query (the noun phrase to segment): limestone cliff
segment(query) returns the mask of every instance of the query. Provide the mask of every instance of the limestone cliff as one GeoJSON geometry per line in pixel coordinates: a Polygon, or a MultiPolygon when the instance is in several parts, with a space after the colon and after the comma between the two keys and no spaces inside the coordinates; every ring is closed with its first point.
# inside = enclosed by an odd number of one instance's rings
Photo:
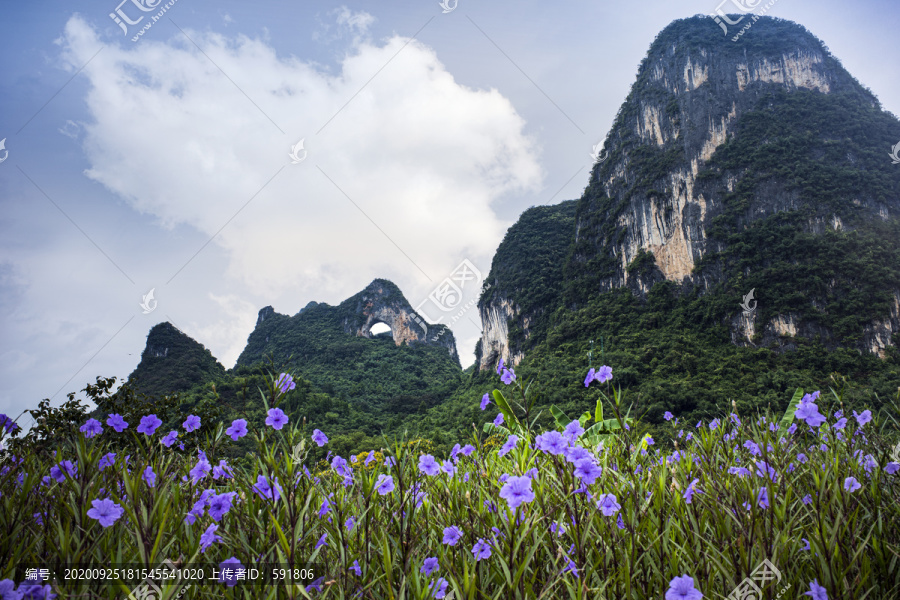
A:
{"type": "MultiPolygon", "coordinates": [[[[716,296],[706,314],[730,329],[732,344],[793,349],[797,338],[818,339],[828,347],[847,346],[882,355],[900,331],[900,291],[900,173],[885,155],[900,136],[900,121],[882,110],[875,96],[855,80],[819,40],[800,25],[763,16],[737,42],[725,37],[712,19],[700,16],[674,22],[658,35],[641,64],[635,82],[605,140],[606,159],[594,166],[587,188],[576,206],[571,234],[563,244],[565,269],[542,304],[523,305],[543,284],[497,284],[479,306],[485,329],[478,350],[481,370],[502,358],[515,365],[535,342],[534,323],[557,311],[583,307],[599,294],[625,287],[644,300],[657,284],[670,282],[682,297],[716,296]],[[760,310],[744,316],[739,299],[756,288],[760,310]]],[[[492,265],[492,277],[502,279],[531,261],[527,251],[516,264],[509,260],[492,265]]]]}

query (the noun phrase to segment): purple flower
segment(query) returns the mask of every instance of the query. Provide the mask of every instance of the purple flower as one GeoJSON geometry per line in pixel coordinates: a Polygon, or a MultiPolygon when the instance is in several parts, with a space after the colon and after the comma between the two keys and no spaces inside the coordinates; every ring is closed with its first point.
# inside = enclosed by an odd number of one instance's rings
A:
{"type": "Polygon", "coordinates": [[[421,568],[420,567],[420,572],[428,576],[439,569],[439,562],[437,557],[430,557],[425,559],[421,568]]]}
{"type": "Polygon", "coordinates": [[[738,475],[742,477],[750,476],[750,472],[747,468],[741,467],[730,467],[728,470],[729,474],[738,475]]]}
{"type": "Polygon", "coordinates": [[[597,504],[597,508],[602,512],[604,516],[611,516],[617,513],[621,508],[615,495],[608,493],[603,493],[598,496],[597,504]]]}
{"type": "Polygon", "coordinates": [[[788,428],[787,432],[791,435],[793,435],[796,431],[797,427],[796,423],[794,423],[788,428]]]}
{"type": "Polygon", "coordinates": [[[763,509],[768,509],[770,506],[767,487],[762,487],[759,491],[757,501],[758,506],[763,509]]]}
{"type": "Polygon", "coordinates": [[[88,517],[97,520],[105,528],[110,526],[124,514],[124,509],[119,505],[115,503],[110,499],[96,499],[92,501],[92,508],[87,511],[88,517]]]}
{"type": "Polygon", "coordinates": [[[804,593],[804,595],[808,595],[814,600],[828,600],[827,590],[823,587],[819,585],[817,579],[814,579],[810,584],[810,591],[804,593]]]}
{"type": "Polygon", "coordinates": [[[866,410],[859,414],[855,411],[853,411],[854,418],[856,419],[860,427],[864,426],[864,425],[872,420],[872,416],[870,410],[866,410]]]}
{"type": "Polygon", "coordinates": [[[587,449],[579,445],[567,447],[564,451],[567,461],[572,463],[574,465],[580,460],[593,457],[587,449]]]}
{"type": "Polygon", "coordinates": [[[485,410],[488,405],[492,403],[490,399],[489,398],[489,394],[487,393],[486,392],[482,398],[480,405],[480,408],[482,411],[485,410]]]}
{"type": "Polygon", "coordinates": [[[664,414],[664,418],[666,421],[670,421],[674,416],[671,412],[667,411],[664,414]]]}
{"type": "Polygon", "coordinates": [[[810,427],[817,427],[825,422],[825,417],[819,413],[817,405],[811,402],[806,402],[799,405],[795,412],[795,417],[806,422],[810,427]]]}
{"type": "Polygon", "coordinates": [[[688,486],[683,495],[683,497],[687,504],[691,504],[693,494],[701,491],[696,489],[696,484],[699,483],[699,479],[694,479],[688,486]]]}
{"type": "Polygon", "coordinates": [[[801,399],[801,404],[813,403],[817,400],[820,395],[820,391],[817,391],[810,394],[805,394],[801,399]]]}
{"type": "Polygon", "coordinates": [[[218,580],[220,583],[224,582],[229,587],[233,587],[238,583],[236,572],[237,569],[244,569],[244,565],[235,557],[233,556],[219,564],[220,574],[218,580]]]}
{"type": "Polygon", "coordinates": [[[812,500],[811,496],[810,494],[806,494],[802,499],[803,505],[807,505],[811,504],[812,500]]]}
{"type": "Polygon", "coordinates": [[[508,453],[515,448],[519,439],[517,435],[510,435],[507,440],[501,448],[498,454],[501,457],[505,456],[508,453]]]}
{"type": "Polygon", "coordinates": [[[536,437],[536,447],[541,450],[549,454],[556,455],[562,454],[565,450],[568,444],[559,431],[549,431],[536,437]]]}
{"type": "Polygon", "coordinates": [[[801,550],[807,551],[811,549],[809,542],[806,538],[801,538],[805,543],[805,547],[801,550]]]}
{"type": "Polygon", "coordinates": [[[419,470],[429,476],[435,476],[440,472],[440,468],[434,457],[428,453],[420,457],[418,466],[419,470]]]}
{"type": "Polygon", "coordinates": [[[142,478],[144,479],[148,486],[152,488],[155,487],[156,475],[153,470],[151,466],[148,465],[142,474],[142,478]]]}
{"type": "Polygon", "coordinates": [[[452,546],[455,546],[462,537],[462,533],[457,526],[451,526],[443,529],[443,538],[442,543],[452,546]]]}
{"type": "Polygon", "coordinates": [[[847,418],[841,417],[833,426],[835,429],[840,430],[844,429],[847,423],[847,418]]]}
{"type": "Polygon", "coordinates": [[[264,499],[270,499],[274,501],[278,501],[282,490],[278,482],[277,476],[274,480],[274,488],[270,483],[268,479],[262,475],[258,475],[257,482],[252,488],[257,495],[264,499]]]}
{"type": "Polygon", "coordinates": [[[488,543],[483,539],[479,538],[476,544],[473,546],[472,551],[474,557],[476,561],[489,558],[492,554],[491,550],[488,543]]]}
{"type": "Polygon", "coordinates": [[[534,500],[535,495],[532,489],[532,480],[526,476],[521,477],[510,477],[503,486],[500,492],[500,497],[506,499],[509,504],[510,508],[515,509],[523,502],[528,503],[534,500]]]}
{"type": "Polygon", "coordinates": [[[575,469],[574,474],[586,485],[592,485],[602,473],[602,469],[590,458],[585,458],[575,462],[575,469]]]}
{"type": "Polygon", "coordinates": [[[90,438],[102,433],[102,426],[100,422],[92,418],[87,420],[83,426],[81,426],[80,431],[84,433],[86,438],[90,438]]]}
{"type": "Polygon", "coordinates": [[[322,592],[322,584],[324,581],[324,576],[323,576],[316,579],[311,583],[309,585],[305,586],[304,590],[308,592],[313,591],[322,592]]]}
{"type": "Polygon", "coordinates": [[[504,369],[503,373],[501,377],[501,381],[506,385],[510,385],[512,383],[516,380],[516,375],[512,369],[504,369]]]}
{"type": "Polygon", "coordinates": [[[217,522],[221,521],[222,517],[230,511],[236,492],[227,492],[210,497],[208,511],[210,516],[217,522]]]}
{"type": "MultiPolygon", "coordinates": [[[[295,389],[296,385],[292,378],[292,376],[286,373],[281,373],[275,384],[279,390],[280,394],[284,394],[288,391],[295,389]]],[[[280,429],[280,427],[276,427],[276,429],[280,429]]]]}
{"type": "Polygon", "coordinates": [[[282,410],[278,408],[273,408],[268,410],[266,419],[265,420],[265,424],[272,427],[276,430],[281,430],[284,425],[288,422],[288,418],[282,410]]]}
{"type": "Polygon", "coordinates": [[[61,483],[65,481],[66,475],[74,477],[77,472],[77,467],[75,467],[71,461],[65,460],[52,467],[51,466],[50,474],[52,478],[61,483]]]}
{"type": "Polygon", "coordinates": [[[351,564],[350,570],[354,571],[354,572],[358,577],[362,575],[361,567],[359,566],[358,561],[359,560],[354,560],[354,562],[352,566],[351,564]]]}
{"type": "Polygon", "coordinates": [[[770,465],[764,461],[753,461],[758,470],[756,475],[762,477],[767,474],[773,482],[777,480],[777,475],[775,469],[770,465]]]}
{"type": "Polygon", "coordinates": [[[620,529],[625,529],[625,525],[622,519],[621,512],[617,517],[617,527],[620,529]]]}
{"type": "Polygon", "coordinates": [[[351,515],[345,522],[345,527],[347,531],[351,531],[353,528],[355,524],[355,520],[351,515]]]}
{"type": "Polygon", "coordinates": [[[323,432],[318,429],[314,429],[311,439],[320,447],[321,447],[328,443],[328,438],[323,432]]]}
{"type": "Polygon", "coordinates": [[[573,442],[579,438],[585,431],[578,420],[573,420],[564,428],[563,434],[567,439],[573,442]]]}
{"type": "Polygon", "coordinates": [[[499,361],[496,371],[498,375],[500,375],[504,368],[504,362],[502,358],[499,361]]]}
{"type": "Polygon", "coordinates": [[[171,447],[174,443],[179,435],[177,431],[173,430],[161,439],[161,444],[167,447],[171,447]]]}
{"type": "Polygon", "coordinates": [[[317,542],[314,548],[314,550],[316,550],[323,546],[327,546],[327,533],[324,533],[317,542]]]}
{"type": "Polygon", "coordinates": [[[115,458],[116,454],[114,453],[109,453],[100,458],[98,465],[100,471],[102,471],[108,466],[112,466],[115,462],[115,458]]]}
{"type": "Polygon", "coordinates": [[[585,379],[585,387],[588,387],[592,381],[599,381],[600,383],[604,383],[608,381],[612,378],[612,371],[611,367],[603,365],[599,370],[590,369],[585,379]]]}
{"type": "Polygon", "coordinates": [[[230,478],[231,475],[233,475],[231,468],[223,458],[217,466],[213,466],[213,479],[218,479],[221,477],[226,478],[230,478]]]}
{"type": "Polygon", "coordinates": [[[448,581],[442,577],[431,583],[430,582],[428,590],[432,590],[432,597],[438,600],[440,600],[446,597],[446,590],[448,586],[448,581]]]}
{"type": "Polygon", "coordinates": [[[143,433],[148,436],[152,436],[156,430],[163,422],[154,414],[152,414],[141,418],[141,422],[137,429],[137,433],[143,433]]]}
{"type": "Polygon", "coordinates": [[[184,429],[189,433],[194,431],[198,429],[201,425],[201,421],[199,416],[193,415],[189,415],[183,424],[184,429]]]}
{"type": "Polygon", "coordinates": [[[209,462],[204,458],[200,458],[197,463],[189,472],[189,474],[195,484],[209,473],[212,468],[209,462]]]}
{"type": "Polygon", "coordinates": [[[209,526],[200,537],[200,547],[201,553],[204,553],[213,543],[221,541],[221,538],[215,534],[218,527],[216,524],[210,524],[209,526]]]}
{"type": "Polygon", "coordinates": [[[381,474],[376,482],[375,487],[379,494],[383,496],[393,491],[394,489],[394,484],[392,476],[383,474],[381,474]]]}
{"type": "Polygon", "coordinates": [[[669,583],[669,588],[665,595],[665,600],[700,600],[704,595],[698,590],[694,588],[694,581],[692,577],[686,574],[682,576],[673,578],[669,583]]]}
{"type": "Polygon", "coordinates": [[[475,448],[471,444],[467,444],[461,449],[461,453],[465,456],[467,457],[469,456],[474,452],[475,448]]]}
{"type": "Polygon", "coordinates": [[[15,591],[15,583],[9,579],[0,580],[0,599],[5,600],[20,600],[21,595],[15,591]]]}
{"type": "Polygon", "coordinates": [[[109,414],[107,419],[106,424],[111,427],[117,432],[121,433],[125,429],[129,426],[119,414],[109,414]]]}
{"type": "Polygon", "coordinates": [[[714,418],[710,423],[709,425],[709,429],[711,430],[715,430],[718,426],[720,422],[718,418],[714,418]]]}
{"type": "Polygon", "coordinates": [[[499,427],[500,426],[504,423],[504,416],[502,412],[496,416],[493,422],[494,425],[499,427]]]}
{"type": "Polygon", "coordinates": [[[32,584],[27,584],[23,583],[15,593],[13,597],[17,600],[52,600],[58,596],[52,592],[52,588],[50,585],[32,584]]]}
{"type": "Polygon", "coordinates": [[[845,479],[844,484],[844,489],[852,493],[861,488],[861,485],[854,477],[850,476],[845,479]]]}
{"type": "Polygon", "coordinates": [[[453,463],[449,460],[445,460],[442,464],[442,470],[449,475],[454,475],[456,471],[456,468],[453,463]]]}
{"type": "Polygon", "coordinates": [[[762,453],[759,447],[755,442],[751,440],[747,440],[743,446],[749,450],[751,455],[758,456],[762,453]]]}
{"type": "Polygon", "coordinates": [[[224,432],[228,435],[235,441],[247,434],[247,421],[244,419],[237,419],[232,422],[230,427],[224,432]]]}
{"type": "Polygon", "coordinates": [[[900,463],[891,461],[884,467],[884,471],[891,475],[897,473],[900,468],[900,463]]]}

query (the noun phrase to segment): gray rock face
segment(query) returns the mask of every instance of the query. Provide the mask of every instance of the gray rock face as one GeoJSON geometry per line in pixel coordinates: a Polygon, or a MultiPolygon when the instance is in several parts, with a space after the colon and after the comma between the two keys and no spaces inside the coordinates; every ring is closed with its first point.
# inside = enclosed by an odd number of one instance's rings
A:
{"type": "MultiPolygon", "coordinates": [[[[712,160],[715,153],[740,133],[741,118],[764,109],[777,95],[848,96],[862,108],[879,110],[878,101],[853,78],[814,36],[798,25],[762,16],[738,42],[723,41],[720,28],[706,16],[675,22],[660,33],[640,67],[637,78],[605,140],[602,155],[607,157],[593,167],[589,184],[577,206],[572,251],[567,261],[566,284],[588,295],[625,287],[644,297],[655,282],[668,280],[704,294],[727,281],[721,265],[713,263],[695,269],[702,258],[728,250],[724,238],[709,235],[719,217],[736,213],[726,202],[751,179],[755,190],[735,219],[737,232],[778,213],[802,210],[810,215],[802,230],[813,234],[853,229],[841,219],[850,213],[859,218],[888,221],[900,217],[900,193],[881,193],[840,199],[840,208],[812,205],[789,177],[757,173],[748,168],[718,169],[712,160]],[[637,266],[649,252],[652,262],[637,266]]],[[[501,358],[515,365],[524,355],[508,337],[513,326],[528,330],[526,321],[533,313],[521,307],[522,289],[503,288],[479,306],[484,326],[479,364],[483,370],[501,358]]],[[[778,343],[790,348],[792,337],[832,339],[830,330],[791,314],[769,315],[766,324],[743,319],[736,305],[737,317],[731,321],[732,341],[738,345],[778,343]]],[[[900,328],[900,300],[887,316],[867,325],[858,348],[882,354],[900,328]]],[[[847,154],[846,163],[834,163],[833,169],[856,168],[858,157],[847,154]]],[[[841,140],[830,140],[820,131],[807,131],[824,146],[841,140]]],[[[900,299],[900,290],[889,290],[900,299]]]]}
{"type": "Polygon", "coordinates": [[[447,326],[427,324],[423,318],[414,311],[397,286],[388,280],[376,279],[359,293],[343,302],[339,307],[344,314],[342,325],[345,332],[362,337],[372,338],[371,328],[378,323],[383,323],[391,328],[391,336],[396,346],[419,344],[435,345],[445,348],[453,359],[458,361],[455,339],[451,330],[447,326]]]}

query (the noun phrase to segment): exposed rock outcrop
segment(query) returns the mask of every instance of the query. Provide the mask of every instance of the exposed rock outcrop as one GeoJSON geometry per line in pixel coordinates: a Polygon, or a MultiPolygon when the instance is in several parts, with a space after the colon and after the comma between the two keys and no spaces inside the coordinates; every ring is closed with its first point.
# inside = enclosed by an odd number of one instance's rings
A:
{"type": "Polygon", "coordinates": [[[414,310],[395,284],[385,279],[376,279],[363,290],[340,305],[341,309],[347,313],[342,322],[343,330],[350,334],[368,338],[372,337],[371,328],[378,323],[383,323],[391,328],[392,339],[397,346],[404,344],[420,344],[436,345],[445,348],[454,359],[458,361],[458,356],[452,331],[444,325],[430,325],[414,310]]]}

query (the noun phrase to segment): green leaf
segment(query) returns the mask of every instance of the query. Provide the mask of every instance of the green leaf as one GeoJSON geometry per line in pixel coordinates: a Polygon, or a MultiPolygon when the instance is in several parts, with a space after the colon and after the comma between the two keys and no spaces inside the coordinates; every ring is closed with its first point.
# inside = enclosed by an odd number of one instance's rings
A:
{"type": "Polygon", "coordinates": [[[504,415],[505,421],[510,424],[510,429],[521,429],[521,426],[516,416],[500,390],[493,390],[493,396],[498,407],[504,415]]]}
{"type": "Polygon", "coordinates": [[[564,428],[570,421],[566,415],[555,405],[550,406],[550,411],[554,418],[556,422],[558,428],[564,428]]]}
{"type": "Polygon", "coordinates": [[[587,422],[591,419],[591,415],[590,411],[587,411],[581,415],[578,420],[581,427],[583,428],[587,422]]]}
{"type": "Polygon", "coordinates": [[[804,394],[803,389],[798,387],[795,392],[781,420],[779,430],[779,437],[783,435],[785,431],[789,428],[794,418],[795,413],[804,394]]]}

